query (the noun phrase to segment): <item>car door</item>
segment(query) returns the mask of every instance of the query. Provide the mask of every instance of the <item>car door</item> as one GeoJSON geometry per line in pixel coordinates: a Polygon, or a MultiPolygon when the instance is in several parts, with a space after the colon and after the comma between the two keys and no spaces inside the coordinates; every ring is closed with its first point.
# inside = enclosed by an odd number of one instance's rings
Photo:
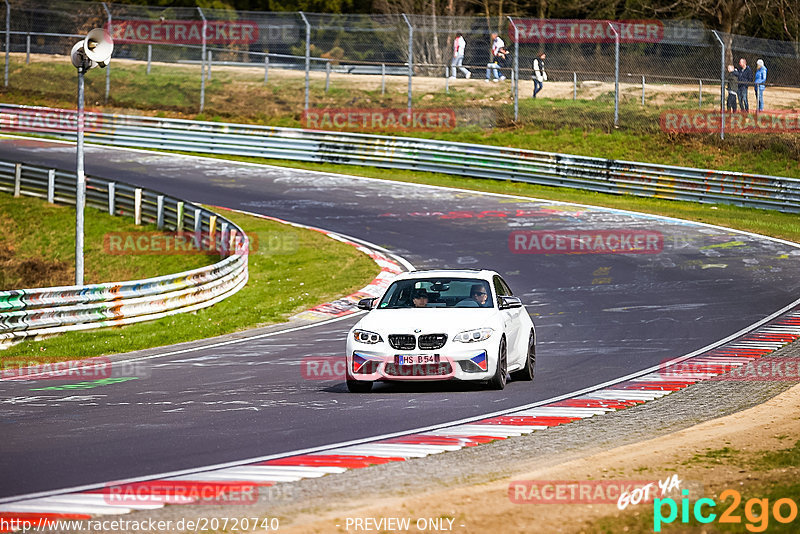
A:
{"type": "MultiPolygon", "coordinates": [[[[506,334],[508,351],[508,362],[515,362],[519,361],[519,350],[517,350],[519,345],[520,325],[520,313],[524,311],[524,307],[500,310],[504,325],[504,329],[506,334]]],[[[501,296],[512,296],[512,292],[506,283],[498,276],[494,276],[493,283],[499,306],[501,296]]]]}

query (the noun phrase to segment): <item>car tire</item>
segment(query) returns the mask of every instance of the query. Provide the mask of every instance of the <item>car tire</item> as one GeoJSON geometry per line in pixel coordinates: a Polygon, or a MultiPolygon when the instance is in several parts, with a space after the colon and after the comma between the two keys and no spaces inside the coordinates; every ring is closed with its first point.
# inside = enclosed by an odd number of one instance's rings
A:
{"type": "Polygon", "coordinates": [[[507,346],[505,336],[501,340],[498,354],[498,358],[495,373],[488,381],[488,385],[491,389],[498,390],[503,390],[506,384],[507,366],[507,346]]]}
{"type": "Polygon", "coordinates": [[[354,393],[368,393],[371,391],[373,383],[372,381],[362,381],[353,379],[348,375],[346,379],[346,384],[349,392],[354,393]]]}
{"type": "Polygon", "coordinates": [[[534,379],[535,371],[535,335],[533,331],[531,331],[529,338],[526,361],[522,369],[510,373],[510,375],[513,380],[526,381],[530,381],[534,379]]]}

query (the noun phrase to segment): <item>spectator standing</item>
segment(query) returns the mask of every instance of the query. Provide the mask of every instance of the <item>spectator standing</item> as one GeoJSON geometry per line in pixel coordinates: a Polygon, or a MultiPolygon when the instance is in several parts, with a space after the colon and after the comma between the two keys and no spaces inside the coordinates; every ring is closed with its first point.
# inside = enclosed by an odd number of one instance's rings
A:
{"type": "Polygon", "coordinates": [[[727,71],[728,73],[726,77],[727,87],[727,100],[726,107],[727,111],[736,112],[737,110],[738,84],[739,76],[733,65],[727,65],[727,71]]]}
{"type": "Polygon", "coordinates": [[[738,95],[740,111],[747,113],[749,110],[749,106],[747,92],[749,86],[753,81],[753,74],[751,69],[747,64],[745,58],[740,58],[739,63],[740,68],[739,73],[738,95]]]}
{"type": "Polygon", "coordinates": [[[463,66],[463,62],[465,53],[465,40],[461,32],[457,32],[453,45],[453,58],[451,64],[451,78],[455,80],[457,73],[457,68],[463,73],[466,79],[471,78],[471,72],[463,66]]]}
{"type": "Polygon", "coordinates": [[[486,74],[486,81],[490,81],[490,69],[493,76],[493,81],[497,82],[501,80],[506,80],[505,76],[501,76],[499,72],[499,63],[504,57],[502,52],[505,48],[504,42],[495,31],[491,35],[492,42],[491,43],[491,59],[490,63],[487,63],[486,74]]]}
{"type": "Polygon", "coordinates": [[[542,89],[544,81],[547,81],[547,74],[545,70],[545,62],[546,54],[542,52],[538,58],[534,59],[533,66],[533,84],[534,82],[533,98],[536,98],[537,94],[542,89]]]}
{"type": "Polygon", "coordinates": [[[764,93],[767,77],[767,68],[765,67],[763,59],[757,59],[757,67],[755,73],[754,82],[757,101],[757,111],[763,111],[764,105],[764,93]]]}

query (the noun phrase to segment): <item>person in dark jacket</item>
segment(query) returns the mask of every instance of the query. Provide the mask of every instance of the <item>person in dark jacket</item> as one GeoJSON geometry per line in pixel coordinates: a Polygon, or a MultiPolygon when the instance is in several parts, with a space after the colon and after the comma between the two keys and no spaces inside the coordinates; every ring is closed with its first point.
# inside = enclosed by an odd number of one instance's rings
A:
{"type": "Polygon", "coordinates": [[[752,71],[743,57],[739,61],[739,72],[738,97],[740,110],[743,112],[749,112],[749,105],[747,95],[747,89],[752,83],[754,79],[752,71]]]}
{"type": "Polygon", "coordinates": [[[727,97],[726,110],[735,113],[737,109],[738,84],[739,76],[733,65],[728,65],[727,68],[726,82],[727,86],[727,97]]]}

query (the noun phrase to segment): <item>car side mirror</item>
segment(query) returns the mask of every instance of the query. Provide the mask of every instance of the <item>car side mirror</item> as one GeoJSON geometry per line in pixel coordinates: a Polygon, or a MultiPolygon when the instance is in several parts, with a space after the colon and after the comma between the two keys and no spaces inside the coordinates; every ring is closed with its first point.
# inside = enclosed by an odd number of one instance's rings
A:
{"type": "Polygon", "coordinates": [[[499,296],[499,309],[506,309],[521,308],[523,305],[520,298],[512,296],[499,296]]]}
{"type": "Polygon", "coordinates": [[[373,297],[374,298],[369,298],[361,299],[357,304],[357,308],[361,309],[362,310],[370,311],[372,308],[373,304],[376,299],[373,297]]]}

